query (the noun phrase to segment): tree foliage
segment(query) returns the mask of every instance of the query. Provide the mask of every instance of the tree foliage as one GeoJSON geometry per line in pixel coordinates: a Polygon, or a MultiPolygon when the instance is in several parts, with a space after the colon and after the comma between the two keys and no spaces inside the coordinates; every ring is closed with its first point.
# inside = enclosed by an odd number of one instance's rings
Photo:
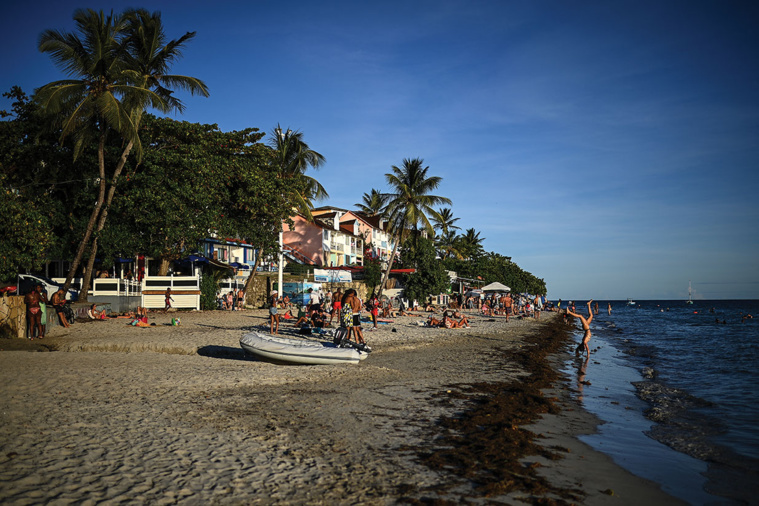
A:
{"type": "Polygon", "coordinates": [[[450,288],[450,279],[447,274],[442,263],[436,259],[436,250],[432,241],[423,237],[416,238],[411,237],[404,243],[401,253],[401,260],[403,267],[416,269],[415,273],[404,275],[404,296],[410,300],[424,301],[428,296],[447,292],[450,288]]]}
{"type": "Polygon", "coordinates": [[[451,258],[442,261],[446,269],[454,271],[461,277],[474,278],[481,277],[485,284],[497,281],[506,284],[516,293],[547,294],[545,281],[522,269],[507,257],[497,253],[490,252],[482,255],[470,261],[451,258]]]}

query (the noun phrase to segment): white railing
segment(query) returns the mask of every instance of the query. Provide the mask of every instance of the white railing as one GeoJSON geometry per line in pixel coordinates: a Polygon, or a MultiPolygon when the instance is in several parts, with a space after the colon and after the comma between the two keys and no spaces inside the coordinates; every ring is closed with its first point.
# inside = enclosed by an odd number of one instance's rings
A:
{"type": "Polygon", "coordinates": [[[142,306],[151,309],[165,308],[165,296],[167,288],[171,288],[171,296],[173,300],[171,304],[173,308],[200,309],[200,275],[194,276],[153,276],[144,278],[142,284],[142,306]]]}
{"type": "Polygon", "coordinates": [[[132,280],[113,278],[97,278],[93,280],[93,285],[92,296],[139,296],[142,292],[142,286],[140,282],[132,280]]]}

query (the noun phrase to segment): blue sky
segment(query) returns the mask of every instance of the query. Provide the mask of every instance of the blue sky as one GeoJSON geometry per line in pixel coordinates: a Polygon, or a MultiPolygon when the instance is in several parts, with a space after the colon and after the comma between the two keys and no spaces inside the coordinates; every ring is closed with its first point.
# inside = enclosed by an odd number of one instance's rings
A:
{"type": "Polygon", "coordinates": [[[407,158],[423,158],[431,173],[444,178],[438,194],[451,198],[459,226],[479,230],[486,250],[511,256],[521,267],[546,280],[550,298],[643,299],[684,299],[691,279],[696,298],[759,298],[759,57],[759,5],[754,2],[658,1],[513,2],[509,1],[261,2],[223,1],[79,2],[49,0],[5,6],[0,90],[19,84],[26,92],[63,76],[35,46],[43,29],[73,30],[72,13],[77,6],[119,11],[132,6],[161,11],[170,38],[197,31],[174,72],[202,78],[210,88],[211,98],[186,98],[187,111],[176,119],[217,124],[225,131],[253,127],[269,133],[276,124],[303,131],[307,143],[326,157],[328,163],[315,174],[330,194],[327,204],[349,209],[373,188],[385,189],[384,174],[407,158]]]}

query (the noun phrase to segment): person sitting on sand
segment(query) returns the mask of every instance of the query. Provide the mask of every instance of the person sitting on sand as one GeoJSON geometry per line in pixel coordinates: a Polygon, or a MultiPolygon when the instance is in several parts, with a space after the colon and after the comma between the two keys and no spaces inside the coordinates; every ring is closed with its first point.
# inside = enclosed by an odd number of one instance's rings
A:
{"type": "Polygon", "coordinates": [[[299,306],[298,313],[298,320],[293,324],[297,327],[305,323],[308,324],[310,320],[311,316],[315,311],[309,310],[304,306],[299,306]]]}
{"type": "Polygon", "coordinates": [[[467,318],[463,316],[459,322],[450,317],[446,311],[443,315],[443,327],[451,329],[456,328],[460,328],[469,327],[467,318]]]}
{"type": "Polygon", "coordinates": [[[106,315],[105,311],[99,311],[96,304],[92,304],[89,310],[88,311],[88,317],[91,319],[98,319],[102,320],[107,318],[106,315]]]}
{"type": "Polygon", "coordinates": [[[588,343],[591,337],[591,333],[589,325],[592,321],[593,317],[593,312],[591,307],[592,299],[587,303],[588,311],[588,319],[584,318],[582,315],[575,313],[571,310],[567,308],[567,314],[580,319],[584,330],[584,335],[581,343],[576,350],[576,354],[580,355],[582,351],[583,347],[589,357],[589,348],[588,343]]]}
{"type": "Polygon", "coordinates": [[[432,327],[442,327],[444,324],[442,320],[439,320],[431,316],[430,316],[427,321],[427,326],[432,327]]]}

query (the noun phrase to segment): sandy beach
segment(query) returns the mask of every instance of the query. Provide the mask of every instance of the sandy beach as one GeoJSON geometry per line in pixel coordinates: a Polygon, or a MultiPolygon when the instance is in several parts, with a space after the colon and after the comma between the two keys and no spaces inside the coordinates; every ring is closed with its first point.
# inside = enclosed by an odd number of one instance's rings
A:
{"type": "MultiPolygon", "coordinates": [[[[522,470],[514,481],[499,477],[497,486],[487,486],[489,449],[460,448],[447,421],[466,420],[488,428],[487,414],[478,420],[483,398],[529,382],[535,367],[513,359],[522,352],[540,349],[545,335],[559,335],[557,320],[545,312],[541,321],[474,318],[470,329],[445,330],[420,327],[425,315],[403,317],[364,334],[374,353],[359,365],[321,366],[282,366],[245,358],[238,342],[245,331],[268,328],[265,310],[248,310],[240,312],[151,313],[152,327],[132,327],[123,319],[77,323],[71,329],[52,328],[47,338],[32,345],[57,352],[3,351],[0,355],[0,497],[4,504],[132,503],[165,504],[377,504],[447,502],[555,503],[560,504],[672,504],[677,502],[652,483],[632,475],[572,436],[592,431],[597,422],[571,399],[571,385],[561,378],[541,388],[549,406],[535,423],[488,427],[501,432],[532,432],[545,455],[522,455],[517,461],[522,470]],[[440,459],[470,454],[462,467],[440,459]],[[171,317],[181,316],[181,326],[170,326],[171,317]]],[[[566,346],[542,361],[557,361],[566,346]]],[[[292,325],[282,324],[283,333],[295,334],[292,325]]],[[[500,409],[498,424],[509,415],[500,409]]]]}

